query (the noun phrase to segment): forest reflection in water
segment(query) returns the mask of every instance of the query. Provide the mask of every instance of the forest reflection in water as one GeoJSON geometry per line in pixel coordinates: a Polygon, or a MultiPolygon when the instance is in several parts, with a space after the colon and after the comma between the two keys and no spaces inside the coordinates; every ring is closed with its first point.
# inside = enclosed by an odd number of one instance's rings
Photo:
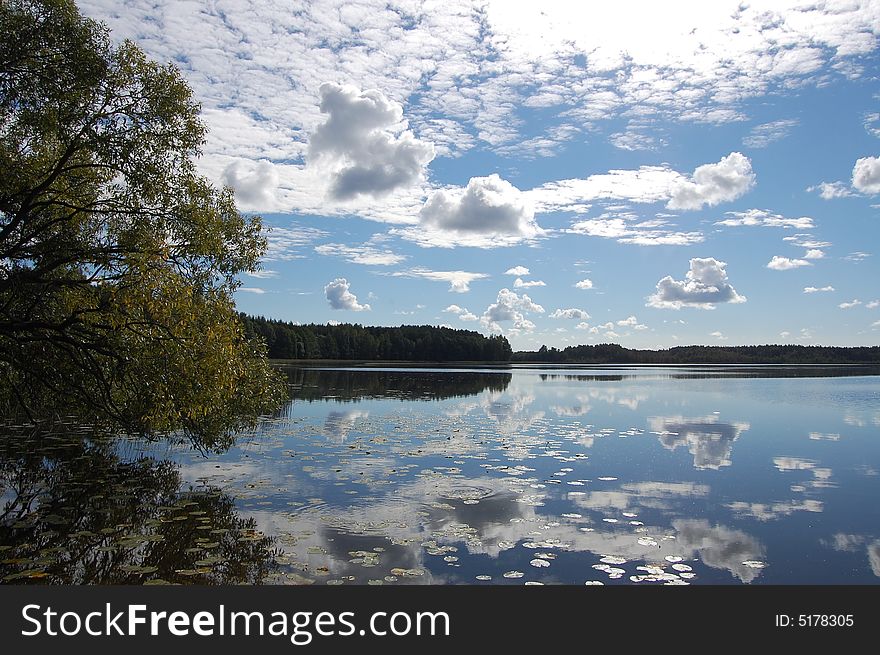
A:
{"type": "Polygon", "coordinates": [[[641,584],[880,583],[880,509],[853,500],[877,495],[880,378],[851,368],[820,375],[814,366],[771,374],[768,366],[750,377],[743,367],[584,367],[441,368],[387,367],[287,368],[292,400],[285,409],[239,439],[230,452],[206,456],[187,448],[134,441],[47,435],[6,439],[1,453],[4,514],[0,526],[2,573],[7,582],[101,583],[442,584],[641,584]]]}
{"type": "Polygon", "coordinates": [[[48,431],[5,427],[0,442],[0,578],[4,582],[43,582],[55,584],[141,584],[146,583],[258,584],[274,569],[273,540],[257,531],[254,519],[242,517],[236,510],[233,498],[216,487],[183,488],[178,466],[173,461],[143,456],[111,437],[94,435],[65,425],[48,431]]]}

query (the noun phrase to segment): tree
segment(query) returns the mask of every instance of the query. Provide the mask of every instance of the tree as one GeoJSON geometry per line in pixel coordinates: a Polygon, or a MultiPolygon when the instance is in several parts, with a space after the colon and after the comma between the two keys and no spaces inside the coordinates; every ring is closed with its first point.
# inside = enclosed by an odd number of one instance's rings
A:
{"type": "Polygon", "coordinates": [[[131,41],[113,46],[105,26],[80,15],[72,0],[2,0],[0,16],[0,214],[0,401],[7,413],[23,413],[33,418],[62,414],[145,433],[185,430],[204,448],[224,448],[232,432],[279,402],[281,388],[259,342],[246,338],[231,299],[241,273],[255,269],[265,246],[259,218],[239,214],[230,189],[216,190],[194,168],[206,132],[190,89],[174,66],[153,63],[131,41]]]}

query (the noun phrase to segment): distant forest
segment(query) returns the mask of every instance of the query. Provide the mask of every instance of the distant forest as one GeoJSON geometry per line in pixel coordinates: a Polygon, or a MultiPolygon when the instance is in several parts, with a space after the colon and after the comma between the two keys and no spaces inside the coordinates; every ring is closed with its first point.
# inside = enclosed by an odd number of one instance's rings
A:
{"type": "Polygon", "coordinates": [[[357,324],[320,325],[316,324],[299,324],[239,314],[249,336],[260,336],[265,340],[268,350],[268,357],[272,359],[319,359],[423,361],[439,362],[470,361],[505,362],[512,357],[512,348],[505,337],[497,335],[487,337],[475,331],[433,326],[368,327],[357,324]]]}
{"type": "Polygon", "coordinates": [[[862,347],[839,347],[788,345],[722,346],[685,346],[659,350],[638,350],[625,348],[616,344],[570,346],[561,350],[544,346],[538,351],[518,351],[511,356],[511,362],[607,364],[851,364],[880,363],[880,346],[862,347]]]}
{"type": "Polygon", "coordinates": [[[880,364],[880,346],[843,347],[788,345],[720,346],[683,346],[660,350],[643,350],[629,349],[616,344],[580,345],[562,349],[542,347],[537,351],[513,351],[506,338],[499,335],[485,336],[475,331],[427,325],[388,327],[373,327],[356,324],[298,324],[260,317],[253,317],[242,313],[240,317],[249,336],[258,336],[264,338],[270,359],[343,360],[459,362],[468,361],[528,363],[607,364],[880,364]]]}

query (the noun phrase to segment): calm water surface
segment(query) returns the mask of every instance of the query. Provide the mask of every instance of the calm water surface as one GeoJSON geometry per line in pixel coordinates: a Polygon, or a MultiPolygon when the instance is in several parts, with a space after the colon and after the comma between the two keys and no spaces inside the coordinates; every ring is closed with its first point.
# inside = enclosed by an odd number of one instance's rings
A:
{"type": "Polygon", "coordinates": [[[363,584],[878,584],[880,573],[880,378],[869,369],[741,367],[317,368],[286,368],[293,398],[286,408],[225,454],[204,456],[186,447],[127,442],[72,444],[62,438],[1,453],[0,576],[8,582],[363,584]]]}

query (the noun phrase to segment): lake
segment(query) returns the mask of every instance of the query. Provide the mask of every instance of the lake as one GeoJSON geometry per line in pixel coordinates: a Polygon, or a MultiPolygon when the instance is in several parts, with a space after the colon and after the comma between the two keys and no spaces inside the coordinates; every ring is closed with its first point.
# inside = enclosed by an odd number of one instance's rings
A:
{"type": "Polygon", "coordinates": [[[183,444],[72,438],[77,429],[30,437],[24,427],[10,427],[0,455],[3,513],[0,523],[0,578],[7,582],[93,583],[440,584],[877,584],[880,579],[880,383],[876,369],[853,367],[715,367],[581,366],[285,368],[293,397],[284,410],[244,436],[225,454],[204,456],[183,444]]]}

